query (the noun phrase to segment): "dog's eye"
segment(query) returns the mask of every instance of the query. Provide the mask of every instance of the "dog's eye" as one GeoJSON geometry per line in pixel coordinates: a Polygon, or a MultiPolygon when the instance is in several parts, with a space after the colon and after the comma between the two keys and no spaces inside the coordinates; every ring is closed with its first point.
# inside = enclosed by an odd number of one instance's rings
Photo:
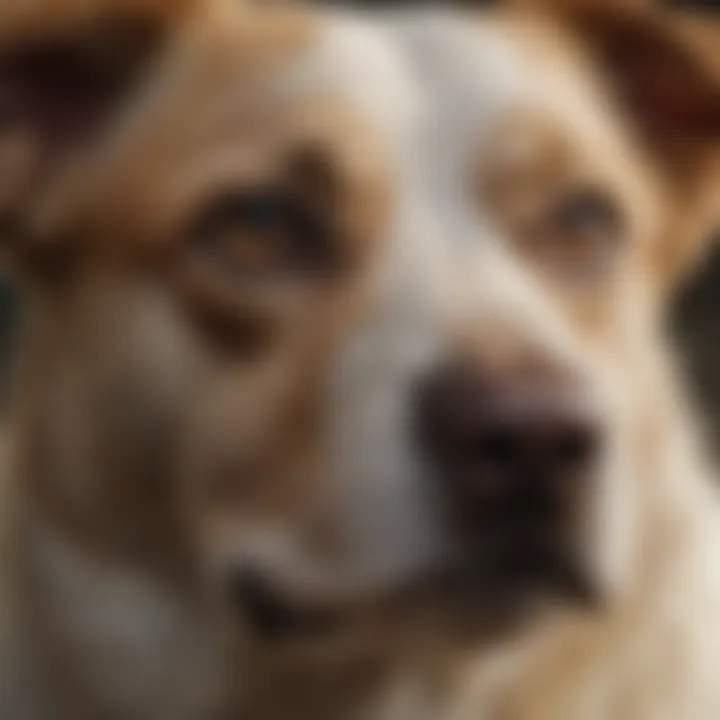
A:
{"type": "Polygon", "coordinates": [[[230,194],[213,203],[191,230],[192,247],[220,267],[224,272],[247,278],[259,278],[287,273],[315,273],[323,270],[332,259],[332,246],[328,231],[323,222],[288,193],[272,189],[262,189],[230,194]]]}
{"type": "Polygon", "coordinates": [[[590,283],[612,276],[620,255],[625,227],[620,208],[611,196],[592,188],[577,188],[565,195],[551,207],[545,218],[543,229],[538,237],[543,239],[536,246],[537,256],[549,270],[575,282],[590,283]]]}
{"type": "Polygon", "coordinates": [[[622,232],[622,219],[619,211],[611,198],[593,189],[577,189],[562,199],[551,211],[550,222],[555,233],[559,234],[569,241],[584,243],[614,241],[618,240],[622,232]]]}

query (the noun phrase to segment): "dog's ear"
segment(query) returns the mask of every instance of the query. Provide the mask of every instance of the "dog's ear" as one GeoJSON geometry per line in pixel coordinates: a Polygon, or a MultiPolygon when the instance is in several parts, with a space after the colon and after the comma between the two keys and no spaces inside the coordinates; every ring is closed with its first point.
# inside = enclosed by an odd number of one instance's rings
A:
{"type": "Polygon", "coordinates": [[[596,6],[600,5],[614,8],[624,10],[642,7],[646,7],[660,4],[655,0],[505,0],[504,5],[508,7],[523,8],[534,10],[542,9],[555,11],[572,10],[576,10],[579,8],[596,6]]]}
{"type": "Polygon", "coordinates": [[[639,143],[646,149],[666,193],[666,202],[672,218],[667,228],[668,237],[657,245],[656,266],[662,279],[673,283],[720,227],[720,22],[715,18],[678,11],[662,10],[649,3],[588,0],[569,0],[561,13],[572,29],[587,44],[593,60],[604,74],[639,143]]]}
{"type": "Polygon", "coordinates": [[[169,32],[190,10],[194,0],[17,0],[0,6],[0,240],[7,260],[16,261],[15,254],[26,251],[23,241],[24,222],[33,202],[75,159],[91,150],[129,99],[148,65],[158,53],[169,32]]]}

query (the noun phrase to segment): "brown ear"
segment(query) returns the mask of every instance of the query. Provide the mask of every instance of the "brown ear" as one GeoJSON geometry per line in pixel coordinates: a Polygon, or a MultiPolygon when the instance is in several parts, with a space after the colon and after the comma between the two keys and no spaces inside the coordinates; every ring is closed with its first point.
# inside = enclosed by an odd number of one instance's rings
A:
{"type": "Polygon", "coordinates": [[[657,0],[505,0],[504,5],[510,7],[523,7],[529,9],[536,10],[540,9],[557,11],[568,10],[575,10],[579,8],[598,6],[612,7],[618,9],[628,9],[653,6],[659,4],[657,0]]]}
{"type": "Polygon", "coordinates": [[[96,142],[128,99],[150,61],[157,53],[169,29],[185,12],[192,0],[20,0],[1,4],[0,11],[0,241],[12,251],[35,196],[46,188],[66,165],[96,142]]]}
{"type": "Polygon", "coordinates": [[[707,20],[685,14],[618,5],[614,7],[586,1],[568,14],[575,29],[580,31],[605,69],[610,72],[627,108],[648,140],[663,147],[667,144],[684,146],[719,141],[720,134],[720,26],[707,20]]]}
{"type": "Polygon", "coordinates": [[[672,217],[667,228],[668,238],[658,244],[658,273],[673,281],[720,225],[720,21],[716,18],[628,3],[604,3],[597,0],[576,0],[564,14],[573,30],[586,42],[595,62],[604,72],[639,143],[646,148],[667,193],[666,203],[672,217]]]}

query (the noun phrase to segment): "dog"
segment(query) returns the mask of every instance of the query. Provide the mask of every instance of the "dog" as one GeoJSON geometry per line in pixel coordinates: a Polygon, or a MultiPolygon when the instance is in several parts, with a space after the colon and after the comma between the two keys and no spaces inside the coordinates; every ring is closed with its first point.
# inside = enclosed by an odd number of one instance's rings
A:
{"type": "Polygon", "coordinates": [[[663,304],[717,219],[719,78],[710,28],[656,10],[582,7],[490,14],[443,10],[382,14],[210,0],[204,3],[70,3],[43,17],[15,9],[2,32],[3,153],[17,178],[3,207],[7,257],[31,293],[17,367],[13,473],[18,489],[16,636],[28,659],[20,669],[40,718],[331,718],[715,718],[719,700],[713,675],[718,644],[713,624],[718,589],[715,494],[658,326],[663,304]]]}

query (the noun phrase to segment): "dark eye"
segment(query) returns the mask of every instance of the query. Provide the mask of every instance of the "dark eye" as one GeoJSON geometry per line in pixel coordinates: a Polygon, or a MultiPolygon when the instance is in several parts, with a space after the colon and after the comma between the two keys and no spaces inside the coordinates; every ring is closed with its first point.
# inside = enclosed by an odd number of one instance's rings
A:
{"type": "Polygon", "coordinates": [[[207,259],[222,267],[224,272],[246,277],[264,277],[287,273],[304,273],[321,271],[332,259],[334,245],[329,230],[321,217],[315,215],[292,195],[282,190],[270,188],[228,194],[212,203],[191,230],[191,245],[207,259]]]}
{"type": "Polygon", "coordinates": [[[225,209],[230,219],[239,222],[246,230],[268,235],[284,231],[291,220],[293,210],[287,198],[279,194],[274,194],[270,192],[255,192],[229,199],[225,209]]]}
{"type": "Polygon", "coordinates": [[[549,271],[574,283],[591,284],[613,276],[621,256],[621,250],[626,229],[621,207],[611,195],[593,187],[576,186],[566,191],[547,211],[541,226],[542,230],[534,236],[533,246],[535,255],[549,271]]]}
{"type": "Polygon", "coordinates": [[[562,235],[565,239],[575,241],[614,241],[620,238],[623,228],[623,223],[621,215],[617,207],[611,198],[593,189],[577,189],[562,199],[553,210],[550,219],[554,232],[562,235]]]}

